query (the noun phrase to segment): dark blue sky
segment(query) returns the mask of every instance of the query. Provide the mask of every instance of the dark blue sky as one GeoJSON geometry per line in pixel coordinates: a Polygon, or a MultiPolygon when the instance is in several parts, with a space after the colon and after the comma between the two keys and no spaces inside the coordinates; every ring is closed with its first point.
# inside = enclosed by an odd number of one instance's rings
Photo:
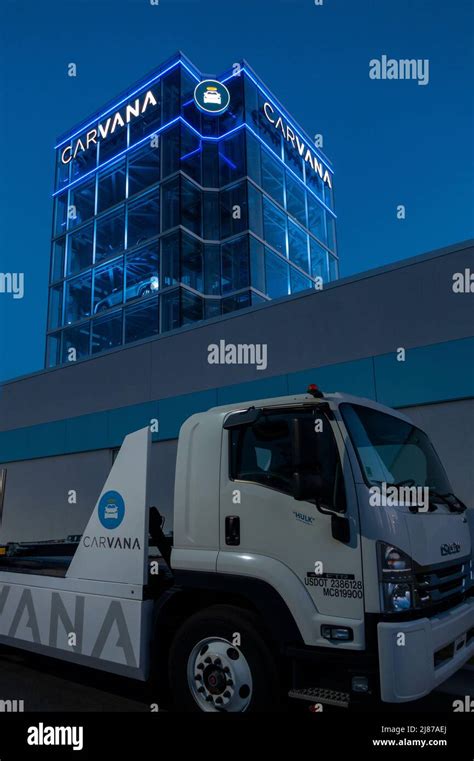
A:
{"type": "Polygon", "coordinates": [[[474,198],[473,169],[473,7],[470,0],[325,0],[321,8],[311,0],[161,0],[157,7],[144,0],[3,0],[0,33],[1,172],[0,177],[0,272],[25,272],[25,296],[21,301],[0,293],[0,380],[40,369],[43,364],[52,204],[54,139],[180,48],[204,73],[218,73],[244,57],[309,134],[323,133],[325,152],[334,164],[339,253],[342,277],[472,237],[474,198]],[[369,78],[369,60],[385,54],[393,58],[430,59],[430,84],[422,87],[414,81],[374,81],[369,78]],[[406,220],[396,220],[396,205],[406,205],[406,220]],[[67,77],[67,64],[77,63],[78,78],[67,77]]]}

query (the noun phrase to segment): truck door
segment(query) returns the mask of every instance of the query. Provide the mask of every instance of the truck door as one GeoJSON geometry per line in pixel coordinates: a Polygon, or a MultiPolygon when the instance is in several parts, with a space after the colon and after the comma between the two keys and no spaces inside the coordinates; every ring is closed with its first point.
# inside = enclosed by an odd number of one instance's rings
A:
{"type": "MultiPolygon", "coordinates": [[[[264,410],[257,420],[223,431],[223,453],[221,469],[220,528],[220,561],[223,554],[235,553],[252,558],[252,569],[264,576],[266,569],[272,565],[264,560],[270,558],[285,566],[285,572],[296,575],[320,613],[338,618],[363,619],[363,589],[358,510],[351,469],[339,428],[326,412],[314,407],[264,410]],[[290,433],[292,421],[296,416],[310,417],[314,423],[315,449],[319,457],[313,463],[322,480],[320,507],[339,511],[348,518],[350,526],[350,542],[344,543],[333,537],[331,516],[320,512],[310,501],[295,501],[293,494],[293,459],[290,433]]],[[[228,555],[225,562],[230,571],[228,555]]]]}

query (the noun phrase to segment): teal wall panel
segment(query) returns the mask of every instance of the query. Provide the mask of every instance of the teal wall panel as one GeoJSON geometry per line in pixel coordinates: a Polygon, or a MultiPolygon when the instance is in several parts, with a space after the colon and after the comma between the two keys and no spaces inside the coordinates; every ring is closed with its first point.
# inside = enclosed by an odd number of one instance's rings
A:
{"type": "Polygon", "coordinates": [[[183,422],[192,414],[215,406],[254,399],[293,394],[304,393],[309,383],[315,383],[324,391],[341,391],[374,399],[393,407],[402,407],[474,397],[474,338],[469,338],[407,350],[405,362],[397,362],[396,351],[388,354],[272,377],[241,384],[212,389],[39,425],[0,432],[0,463],[120,446],[126,434],[149,424],[151,419],[159,418],[159,432],[153,436],[154,440],[175,439],[183,422]]]}

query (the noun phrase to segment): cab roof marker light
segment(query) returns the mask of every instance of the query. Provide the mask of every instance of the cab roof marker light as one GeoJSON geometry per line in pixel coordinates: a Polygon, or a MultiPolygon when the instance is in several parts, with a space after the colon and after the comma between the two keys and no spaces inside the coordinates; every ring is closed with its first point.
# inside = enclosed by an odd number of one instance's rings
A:
{"type": "Polygon", "coordinates": [[[74,133],[54,146],[55,150],[59,148],[77,136],[86,131],[88,127],[93,125],[101,120],[105,116],[116,109],[124,103],[133,98],[133,96],[140,92],[158,80],[178,65],[182,65],[197,82],[201,81],[183,61],[179,60],[155,76],[118,102],[74,133]]]}

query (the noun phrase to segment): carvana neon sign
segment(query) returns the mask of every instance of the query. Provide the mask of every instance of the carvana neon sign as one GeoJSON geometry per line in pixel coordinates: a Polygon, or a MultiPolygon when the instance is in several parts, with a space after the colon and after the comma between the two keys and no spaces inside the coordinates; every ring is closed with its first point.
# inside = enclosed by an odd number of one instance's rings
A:
{"type": "Polygon", "coordinates": [[[98,139],[103,140],[114,133],[117,128],[123,127],[134,119],[144,114],[149,107],[157,105],[157,101],[152,91],[148,90],[143,97],[139,97],[129,104],[123,109],[117,111],[105,121],[98,124],[97,127],[90,130],[72,143],[72,145],[68,145],[61,151],[61,162],[66,165],[79,154],[89,149],[90,146],[96,144],[98,139]]]}
{"type": "Polygon", "coordinates": [[[329,172],[318,159],[312,150],[299,137],[291,127],[285,122],[280,114],[276,113],[272,104],[267,101],[263,105],[263,110],[266,118],[274,127],[281,132],[285,140],[291,143],[294,148],[320,177],[323,182],[332,188],[332,184],[331,177],[329,172]]]}

